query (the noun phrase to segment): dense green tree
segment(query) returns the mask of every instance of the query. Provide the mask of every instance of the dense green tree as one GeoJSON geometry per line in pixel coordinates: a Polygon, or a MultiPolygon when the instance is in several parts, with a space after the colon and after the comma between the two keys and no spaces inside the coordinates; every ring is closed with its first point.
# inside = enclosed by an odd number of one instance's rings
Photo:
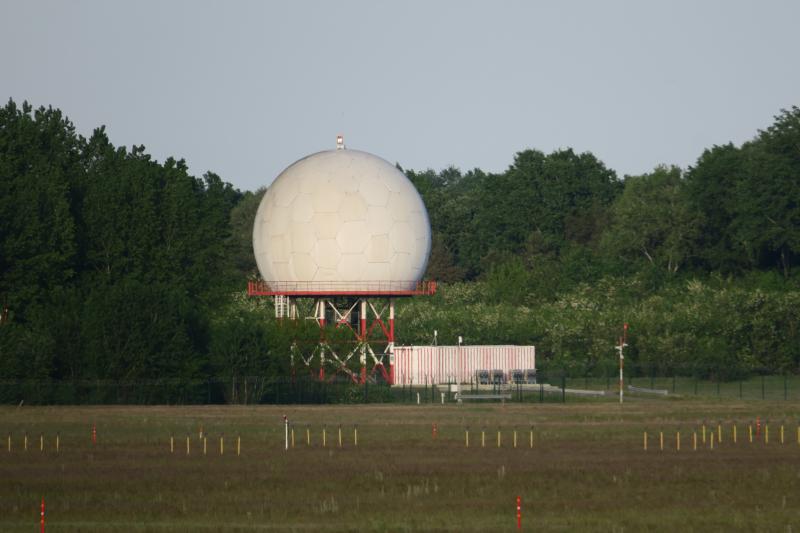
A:
{"type": "Polygon", "coordinates": [[[267,189],[261,188],[254,192],[246,191],[230,212],[230,233],[229,250],[232,266],[242,280],[257,277],[257,269],[253,249],[253,226],[259,205],[267,189]]]}
{"type": "Polygon", "coordinates": [[[132,279],[126,279],[106,287],[99,287],[90,293],[84,306],[81,322],[81,333],[84,339],[85,364],[83,377],[111,379],[127,381],[146,378],[171,377],[191,378],[199,376],[206,363],[201,355],[208,337],[203,319],[189,298],[174,286],[161,283],[145,283],[132,279]]]}
{"type": "Polygon", "coordinates": [[[621,189],[614,172],[609,170],[590,153],[576,154],[571,150],[562,150],[546,155],[533,149],[517,153],[514,163],[505,173],[482,180],[478,195],[480,208],[476,211],[471,226],[471,245],[468,262],[483,261],[486,270],[486,259],[497,252],[523,253],[533,233],[560,247],[571,239],[580,243],[592,243],[597,241],[602,227],[602,212],[614,199],[621,189]]]}
{"type": "Polygon", "coordinates": [[[442,235],[438,232],[432,234],[432,239],[431,250],[427,266],[425,277],[427,279],[448,282],[458,281],[464,279],[464,273],[463,268],[459,267],[455,262],[454,255],[443,241],[442,235]]]}
{"type": "Polygon", "coordinates": [[[71,201],[72,186],[82,171],[79,160],[82,143],[73,126],[59,111],[51,108],[40,108],[35,111],[25,102],[20,109],[12,100],[0,112],[0,299],[4,300],[19,319],[23,319],[26,306],[45,299],[49,290],[70,282],[75,274],[76,258],[75,223],[71,201]]]}
{"type": "Polygon", "coordinates": [[[640,176],[630,176],[626,178],[624,191],[611,207],[612,221],[603,238],[603,244],[607,253],[626,261],[646,261],[649,265],[665,269],[669,273],[676,273],[691,256],[692,246],[698,235],[699,223],[691,211],[686,200],[680,168],[675,167],[658,167],[651,173],[640,176]]]}
{"type": "Polygon", "coordinates": [[[686,196],[690,208],[701,224],[695,247],[702,266],[725,272],[735,272],[741,269],[745,261],[731,227],[737,209],[735,191],[744,174],[744,159],[740,150],[731,144],[716,146],[704,151],[694,166],[690,167],[686,175],[686,196]]]}
{"type": "Polygon", "coordinates": [[[792,266],[800,260],[800,108],[794,107],[790,110],[785,110],[775,118],[775,123],[765,130],[760,132],[756,139],[742,148],[745,158],[744,174],[737,184],[735,192],[735,208],[731,226],[732,232],[752,266],[763,268],[777,267],[788,277],[792,266]]]}
{"type": "Polygon", "coordinates": [[[800,189],[800,109],[793,107],[777,116],[774,123],[751,141],[738,148],[730,144],[707,149],[687,174],[687,197],[691,207],[700,219],[702,230],[698,237],[696,247],[698,256],[706,267],[716,270],[740,273],[751,268],[779,268],[785,277],[789,276],[791,267],[798,262],[798,248],[800,244],[800,189]]]}

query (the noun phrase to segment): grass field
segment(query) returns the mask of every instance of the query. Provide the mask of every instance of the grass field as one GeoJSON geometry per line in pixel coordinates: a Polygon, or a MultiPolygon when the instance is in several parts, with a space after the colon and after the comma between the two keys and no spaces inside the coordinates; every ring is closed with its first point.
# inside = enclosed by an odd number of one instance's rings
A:
{"type": "Polygon", "coordinates": [[[800,531],[800,451],[796,431],[799,411],[797,403],[639,399],[623,405],[603,402],[559,404],[426,405],[193,407],[0,407],[0,531],[38,531],[40,498],[46,498],[46,531],[515,531],[515,497],[521,496],[523,531],[729,531],[800,531]],[[769,423],[770,440],[748,443],[747,424],[758,416],[769,423]],[[294,422],[296,447],[284,452],[282,414],[294,422]],[[692,431],[699,430],[708,421],[707,443],[692,451],[692,431]],[[723,441],[710,450],[710,431],[723,422],[723,441]],[[197,434],[201,425],[208,436],[206,456],[197,434]],[[225,455],[219,455],[219,434],[225,433],[225,455]],[[682,450],[675,450],[675,431],[681,430],[682,450]],[[665,451],[659,451],[658,431],[665,432],[665,451]],[[649,450],[643,451],[643,430],[649,431],[649,450]],[[91,424],[97,427],[98,444],[91,444],[91,424]],[[732,442],[732,422],[737,421],[738,444],[732,442]],[[327,426],[327,448],[321,444],[323,425],[327,426]],[[60,452],[55,454],[55,433],[60,432],[60,452]],[[785,444],[780,444],[780,424],[785,424],[785,444]],[[358,425],[358,447],[353,444],[353,426],[358,425]],[[465,426],[470,429],[470,448],[465,447],[465,426]],[[175,452],[170,454],[169,435],[175,435],[175,452]],[[241,456],[236,455],[236,437],[241,435],[241,456]],[[338,447],[338,426],[342,425],[343,447],[338,447]],[[28,451],[23,450],[23,432],[29,434],[28,451]],[[7,452],[7,433],[12,432],[12,451],[7,452]],[[486,430],[486,448],[481,447],[481,429],[486,430]],[[186,455],[185,438],[190,433],[190,455],[186,455]],[[44,451],[39,451],[39,434],[45,436],[44,451]],[[312,446],[306,445],[306,428],[311,432],[312,446]],[[518,432],[517,449],[512,444],[514,427],[518,432]],[[438,438],[432,439],[432,424],[437,423],[438,438]],[[502,431],[501,447],[497,447],[497,427],[502,431]],[[533,424],[534,448],[528,443],[533,424]]]}

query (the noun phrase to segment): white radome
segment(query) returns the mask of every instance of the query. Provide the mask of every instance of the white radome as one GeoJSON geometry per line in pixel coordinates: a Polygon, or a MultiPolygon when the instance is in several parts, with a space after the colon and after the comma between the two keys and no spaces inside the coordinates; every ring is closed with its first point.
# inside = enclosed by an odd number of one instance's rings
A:
{"type": "Polygon", "coordinates": [[[405,175],[387,161],[366,152],[346,149],[317,152],[299,160],[284,170],[267,190],[259,206],[254,224],[253,243],[256,261],[262,277],[268,284],[283,286],[334,288],[341,291],[362,290],[371,282],[391,283],[392,289],[411,290],[424,274],[431,248],[431,234],[427,211],[417,190],[405,175]]]}

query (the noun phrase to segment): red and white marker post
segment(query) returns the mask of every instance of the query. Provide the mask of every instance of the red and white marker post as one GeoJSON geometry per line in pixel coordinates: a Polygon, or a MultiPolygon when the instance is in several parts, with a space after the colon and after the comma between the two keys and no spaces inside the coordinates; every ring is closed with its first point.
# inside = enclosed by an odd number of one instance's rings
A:
{"type": "Polygon", "coordinates": [[[325,377],[325,372],[324,368],[325,362],[325,329],[326,323],[325,312],[326,300],[321,298],[318,303],[317,311],[318,315],[317,320],[320,330],[320,358],[319,381],[324,381],[325,377]]]}
{"type": "Polygon", "coordinates": [[[624,389],[624,376],[623,372],[624,366],[624,356],[623,351],[627,344],[627,336],[628,324],[624,322],[623,332],[623,336],[619,340],[619,344],[616,348],[619,352],[619,403],[622,404],[623,403],[624,389]]]}
{"type": "Polygon", "coordinates": [[[366,349],[368,335],[367,318],[367,302],[365,298],[360,301],[359,322],[359,339],[361,343],[360,352],[360,383],[365,385],[367,378],[367,370],[366,366],[367,362],[367,353],[366,349]]]}
{"type": "Polygon", "coordinates": [[[97,434],[96,425],[97,424],[93,423],[92,428],[92,444],[95,445],[96,445],[97,439],[97,434]]]}
{"type": "Polygon", "coordinates": [[[517,495],[516,502],[516,511],[517,525],[517,529],[521,529],[521,497],[517,495]]]}
{"type": "Polygon", "coordinates": [[[388,379],[390,386],[395,383],[395,372],[394,368],[395,364],[394,353],[395,331],[395,298],[389,298],[389,328],[387,342],[388,342],[387,349],[389,360],[389,374],[388,379]]]}
{"type": "Polygon", "coordinates": [[[41,501],[40,522],[40,531],[41,533],[45,533],[45,501],[43,496],[41,501]]]}
{"type": "Polygon", "coordinates": [[[283,417],[285,428],[285,450],[288,451],[289,447],[289,423],[288,418],[285,414],[283,417]]]}

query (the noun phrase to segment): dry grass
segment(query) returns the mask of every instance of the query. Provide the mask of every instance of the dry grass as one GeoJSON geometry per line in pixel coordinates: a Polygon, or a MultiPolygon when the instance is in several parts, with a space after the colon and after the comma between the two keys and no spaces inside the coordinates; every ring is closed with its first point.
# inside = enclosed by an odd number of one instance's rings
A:
{"type": "Polygon", "coordinates": [[[736,403],[680,401],[640,401],[623,406],[605,403],[538,405],[238,407],[0,407],[0,531],[31,531],[37,526],[40,497],[46,497],[48,531],[418,531],[510,531],[516,529],[515,497],[523,498],[523,529],[543,531],[740,530],[787,531],[800,529],[800,445],[796,442],[797,404],[782,402],[736,403]],[[725,433],[721,447],[691,451],[691,431],[704,421],[724,421],[725,433]],[[770,443],[747,443],[745,420],[770,419],[770,443]],[[284,453],[282,414],[295,422],[296,448],[284,453]],[[209,436],[208,455],[204,456],[197,432],[201,424],[209,436]],[[739,444],[730,441],[730,422],[739,420],[739,444]],[[665,430],[667,450],[658,452],[657,431],[665,430]],[[93,449],[90,439],[91,423],[97,424],[99,443],[93,449]],[[650,430],[650,451],[642,451],[642,430],[650,430]],[[683,449],[673,449],[676,429],[682,429],[683,449]],[[328,448],[320,447],[322,425],[328,427],[328,448]],[[786,422],[785,444],[778,443],[780,420],[786,422]],[[218,454],[218,435],[226,435],[224,457],[218,454]],[[61,454],[53,451],[55,432],[61,433],[61,454]],[[535,424],[534,449],[528,447],[529,425],[535,424]],[[338,448],[337,426],[343,424],[344,448],[338,448]],[[13,431],[13,450],[6,452],[6,432],[13,431]],[[235,456],[235,436],[242,437],[242,456],[235,456]],[[30,437],[28,453],[21,450],[23,430],[30,437]],[[518,428],[518,449],[511,448],[512,428],[518,428]],[[487,448],[480,449],[480,429],[487,430],[487,448]],[[353,424],[359,427],[359,447],[353,447],[353,424]],[[185,434],[191,433],[191,456],[185,454],[185,434]],[[169,454],[169,434],[176,435],[175,454],[169,454]],[[470,427],[470,449],[464,447],[464,427],[470,427]],[[39,452],[39,433],[46,434],[46,451],[39,452]],[[306,425],[312,430],[312,447],[305,446],[306,425]],[[497,426],[502,428],[503,447],[496,448],[497,426]],[[431,423],[438,424],[438,439],[431,439],[431,423]]]}

